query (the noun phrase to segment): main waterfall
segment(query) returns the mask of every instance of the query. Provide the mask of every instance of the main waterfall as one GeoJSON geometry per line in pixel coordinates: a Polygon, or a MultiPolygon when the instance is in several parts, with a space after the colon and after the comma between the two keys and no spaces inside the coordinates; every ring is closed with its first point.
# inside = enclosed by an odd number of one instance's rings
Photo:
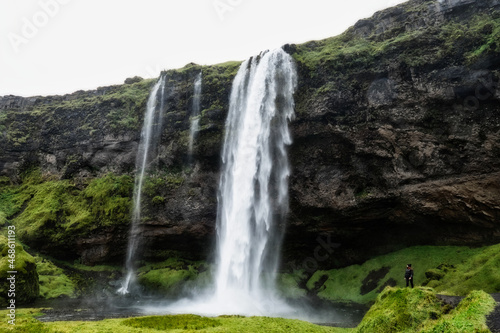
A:
{"type": "Polygon", "coordinates": [[[125,267],[127,271],[125,281],[123,281],[122,286],[117,292],[121,294],[128,294],[135,283],[135,267],[134,262],[136,258],[136,253],[139,246],[139,240],[138,235],[141,218],[141,208],[142,188],[145,174],[153,158],[155,149],[160,135],[161,125],[161,114],[163,110],[163,97],[165,85],[165,77],[162,75],[152,89],[148,100],[141,135],[138,152],[136,159],[136,172],[133,199],[133,209],[130,233],[129,237],[125,267]],[[158,93],[160,90],[160,105],[158,105],[158,93]]]}
{"type": "Polygon", "coordinates": [[[281,238],[280,228],[288,211],[288,178],[290,173],[286,148],[291,142],[288,124],[294,114],[293,94],[296,86],[296,74],[292,58],[280,48],[245,61],[241,66],[233,82],[222,157],[223,166],[219,185],[217,230],[216,295],[222,302],[245,298],[253,302],[267,298],[274,290],[274,282],[279,258],[281,238]]]}
{"type": "MultiPolygon", "coordinates": [[[[294,103],[293,96],[297,79],[293,60],[282,48],[259,55],[243,62],[233,82],[222,153],[222,167],[218,195],[217,246],[213,289],[198,293],[194,299],[183,299],[162,310],[177,313],[192,313],[204,315],[234,314],[297,317],[296,311],[287,305],[276,293],[275,278],[278,264],[283,227],[288,210],[288,179],[290,172],[286,147],[292,142],[287,124],[294,117],[294,103]]],[[[159,312],[159,308],[150,308],[149,312],[159,312]]]]}

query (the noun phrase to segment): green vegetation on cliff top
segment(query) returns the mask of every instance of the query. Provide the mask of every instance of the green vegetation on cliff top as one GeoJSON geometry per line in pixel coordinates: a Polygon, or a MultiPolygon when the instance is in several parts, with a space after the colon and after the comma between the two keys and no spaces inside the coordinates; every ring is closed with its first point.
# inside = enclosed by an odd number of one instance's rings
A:
{"type": "Polygon", "coordinates": [[[352,27],[338,36],[322,40],[309,42],[294,46],[293,56],[297,63],[303,79],[307,81],[296,93],[296,110],[297,114],[306,113],[309,108],[308,103],[329,94],[333,97],[337,93],[367,89],[373,78],[398,64],[403,68],[426,67],[442,64],[446,66],[471,66],[492,54],[497,56],[500,52],[500,13],[496,12],[478,14],[465,21],[448,21],[441,25],[423,27],[419,29],[406,31],[404,26],[395,26],[392,30],[380,35],[375,33],[367,37],[357,35],[352,27]]]}
{"type": "Polygon", "coordinates": [[[470,63],[478,59],[481,55],[500,52],[500,12],[495,12],[491,14],[477,14],[467,21],[450,21],[442,25],[438,25],[400,33],[387,32],[385,37],[374,34],[366,38],[356,36],[351,28],[340,35],[322,40],[297,45],[293,56],[297,61],[310,69],[314,74],[319,66],[334,70],[336,75],[347,69],[357,68],[361,69],[376,64],[386,65],[393,60],[394,51],[397,50],[397,57],[409,66],[416,66],[433,63],[451,55],[463,57],[470,63]],[[459,45],[460,53],[456,53],[459,45]]]}

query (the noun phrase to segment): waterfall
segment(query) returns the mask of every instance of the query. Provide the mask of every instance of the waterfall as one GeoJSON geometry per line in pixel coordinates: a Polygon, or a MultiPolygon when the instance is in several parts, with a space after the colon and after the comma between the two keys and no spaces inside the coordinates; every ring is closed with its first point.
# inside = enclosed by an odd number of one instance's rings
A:
{"type": "Polygon", "coordinates": [[[200,106],[202,83],[202,73],[200,72],[197,76],[194,83],[194,90],[192,110],[191,117],[190,136],[189,143],[189,159],[191,163],[193,150],[193,146],[196,135],[199,129],[200,115],[200,106]]]}
{"type": "Polygon", "coordinates": [[[192,298],[185,298],[164,307],[150,306],[143,307],[146,313],[187,313],[214,316],[228,314],[289,317],[294,318],[302,317],[300,311],[286,303],[278,294],[275,281],[278,266],[283,227],[288,210],[288,180],[290,173],[286,147],[292,143],[288,125],[294,115],[294,104],[293,95],[298,81],[293,60],[282,48],[259,55],[243,62],[233,82],[222,152],[222,163],[218,194],[217,229],[217,245],[213,287],[203,290],[195,290],[192,298]]]}
{"type": "Polygon", "coordinates": [[[294,106],[293,95],[296,85],[296,75],[294,63],[291,57],[280,48],[245,61],[241,66],[233,82],[222,154],[222,168],[218,196],[216,284],[215,289],[216,297],[222,302],[237,304],[244,298],[256,302],[266,299],[274,292],[274,284],[279,258],[281,238],[280,227],[284,222],[288,209],[288,179],[290,172],[286,147],[292,143],[287,123],[294,117],[294,106]]]}
{"type": "Polygon", "coordinates": [[[142,188],[145,174],[149,166],[153,159],[159,137],[161,134],[161,124],[164,100],[165,81],[165,77],[163,75],[153,87],[150,93],[147,104],[136,160],[136,172],[133,199],[133,210],[125,266],[127,272],[125,280],[117,293],[128,294],[135,285],[135,267],[134,262],[136,258],[136,253],[139,246],[139,224],[141,220],[141,206],[142,188]],[[158,108],[158,93],[160,90],[160,104],[158,108]]]}

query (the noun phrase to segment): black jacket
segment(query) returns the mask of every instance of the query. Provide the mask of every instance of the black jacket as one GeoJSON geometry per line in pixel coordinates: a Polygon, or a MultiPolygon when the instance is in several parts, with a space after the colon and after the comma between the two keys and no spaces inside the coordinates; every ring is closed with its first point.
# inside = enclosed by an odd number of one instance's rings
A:
{"type": "Polygon", "coordinates": [[[405,278],[408,278],[413,277],[413,269],[409,268],[407,268],[405,272],[405,278]]]}

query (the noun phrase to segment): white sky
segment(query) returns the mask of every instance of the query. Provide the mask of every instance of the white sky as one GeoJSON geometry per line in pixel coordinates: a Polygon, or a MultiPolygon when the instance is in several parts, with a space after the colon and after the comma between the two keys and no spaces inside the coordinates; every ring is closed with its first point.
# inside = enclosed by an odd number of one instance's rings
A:
{"type": "Polygon", "coordinates": [[[190,62],[201,64],[214,64],[231,60],[243,60],[266,49],[272,49],[287,43],[299,43],[338,35],[359,19],[369,17],[376,11],[406,1],[402,0],[309,0],[305,1],[283,0],[0,0],[0,96],[10,94],[24,96],[61,94],[121,83],[128,77],[138,75],[145,78],[158,76],[161,70],[181,67],[190,62]]]}

